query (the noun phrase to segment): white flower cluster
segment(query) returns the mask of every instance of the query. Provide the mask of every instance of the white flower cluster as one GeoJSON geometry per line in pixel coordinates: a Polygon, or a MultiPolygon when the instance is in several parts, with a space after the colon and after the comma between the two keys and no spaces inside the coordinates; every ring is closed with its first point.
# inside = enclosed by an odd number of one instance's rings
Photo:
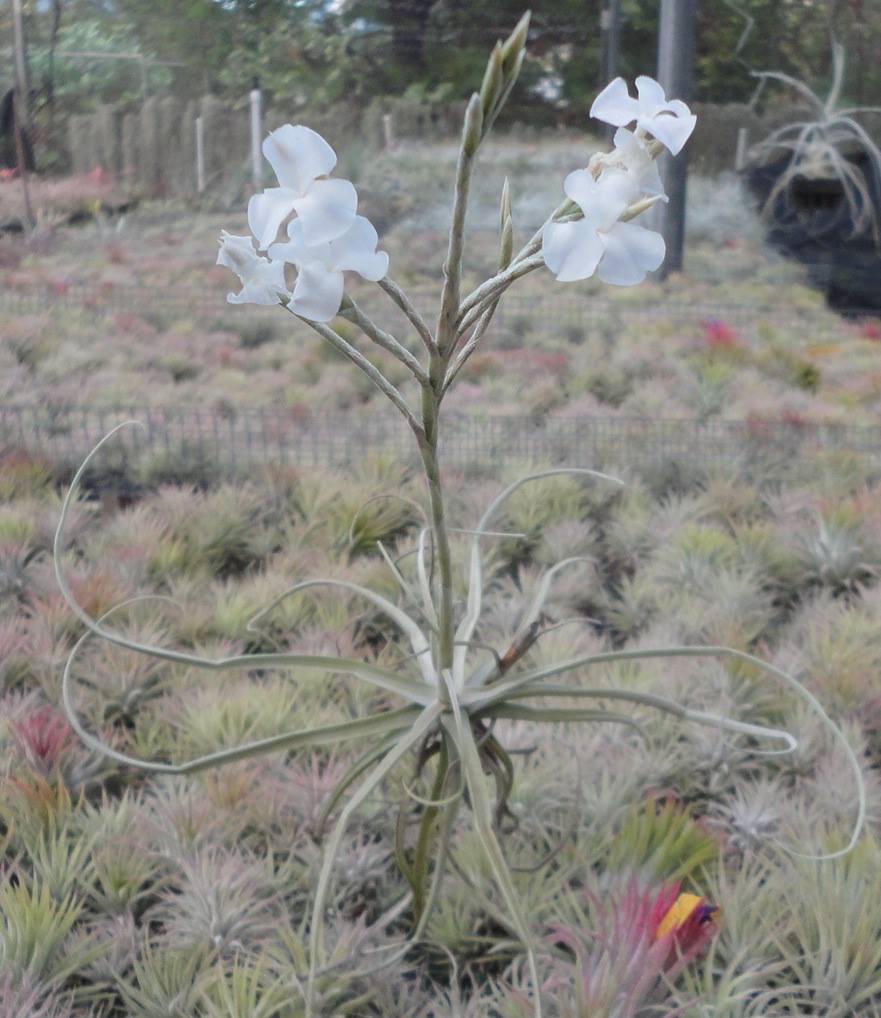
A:
{"type": "Polygon", "coordinates": [[[268,135],[261,148],[276,174],[280,186],[251,197],[248,208],[248,222],[256,242],[249,236],[234,236],[222,231],[217,263],[232,269],[244,284],[239,294],[229,293],[229,303],[286,304],[291,311],[312,321],[328,322],[338,313],[344,290],[344,271],[354,271],[373,282],[387,275],[388,255],[377,251],[378,235],[369,220],[357,214],[358,194],[350,181],[328,178],[338,159],[333,149],[318,133],[304,126],[287,124],[268,135]],[[293,213],[297,216],[287,225],[288,243],[275,243],[280,226],[293,213]],[[285,278],[285,265],[297,268],[297,277],[293,292],[289,291],[285,278]],[[268,257],[261,256],[258,251],[267,251],[268,257]]]}
{"type": "Polygon", "coordinates": [[[591,116],[619,128],[614,137],[615,151],[593,162],[592,168],[575,170],[564,179],[564,193],[582,210],[583,218],[574,222],[549,223],[543,232],[542,253],[545,263],[559,281],[581,280],[596,274],[603,282],[620,285],[637,284],[661,265],[666,251],[662,235],[633,223],[620,221],[624,211],[644,199],[666,200],[657,168],[643,140],[649,133],[675,155],[683,148],[697,120],[681,100],[668,101],[660,84],[644,75],[636,79],[638,98],[631,98],[623,78],[616,78],[597,97],[590,110],[591,116]],[[636,122],[636,131],[627,130],[627,125],[636,122]]]}

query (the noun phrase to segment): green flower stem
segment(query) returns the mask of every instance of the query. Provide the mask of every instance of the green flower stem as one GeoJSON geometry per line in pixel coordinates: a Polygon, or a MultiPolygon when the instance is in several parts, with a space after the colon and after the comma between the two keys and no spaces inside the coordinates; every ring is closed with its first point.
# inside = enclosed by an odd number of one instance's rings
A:
{"type": "Polygon", "coordinates": [[[419,447],[428,487],[434,549],[440,584],[440,601],[438,611],[438,625],[437,668],[443,670],[452,668],[455,636],[454,629],[452,561],[446,520],[438,452],[438,431],[439,411],[443,393],[442,381],[446,371],[446,360],[440,355],[432,358],[430,372],[431,384],[423,386],[423,422],[419,439],[419,447]]]}
{"type": "Polygon", "coordinates": [[[559,221],[562,217],[581,211],[576,204],[567,198],[555,209],[517,254],[512,261],[512,265],[534,254],[540,249],[544,230],[549,223],[559,221]]]}
{"type": "Polygon", "coordinates": [[[303,322],[362,370],[402,414],[410,427],[418,437],[421,433],[421,426],[412,410],[400,392],[371,362],[352,346],[330,326],[301,317],[288,309],[290,313],[303,322]]]}
{"type": "Polygon", "coordinates": [[[539,253],[532,256],[516,260],[508,267],[489,279],[465,298],[461,304],[458,319],[458,326],[461,334],[482,315],[479,306],[497,295],[518,279],[544,265],[544,260],[539,253]],[[472,311],[476,311],[476,314],[468,315],[472,311]]]}
{"type": "Polygon", "coordinates": [[[406,316],[415,329],[430,355],[436,355],[438,351],[434,338],[427,324],[401,287],[388,276],[378,282],[379,287],[387,294],[406,316]]]}
{"type": "Polygon", "coordinates": [[[461,347],[447,373],[444,383],[444,393],[448,390],[462,368],[476,348],[491,322],[501,298],[500,296],[495,299],[482,311],[482,315],[468,341],[461,347]]]}
{"type": "MultiPolygon", "coordinates": [[[[452,218],[447,256],[443,266],[445,280],[442,294],[441,307],[437,329],[437,346],[441,355],[448,355],[456,340],[456,321],[459,311],[462,259],[464,247],[464,226],[472,172],[479,143],[469,138],[469,118],[467,114],[457,165],[452,218]]],[[[475,93],[469,104],[469,111],[475,104],[475,99],[479,107],[479,97],[475,93]]]]}
{"type": "MultiPolygon", "coordinates": [[[[518,254],[507,268],[493,276],[465,298],[461,303],[458,326],[460,336],[481,319],[491,305],[518,279],[543,266],[545,261],[539,251],[544,226],[518,254]]],[[[569,222],[583,218],[582,212],[568,200],[556,209],[547,222],[569,222]]],[[[660,199],[655,196],[632,204],[619,217],[621,222],[629,222],[654,206],[660,199]]]]}
{"type": "Polygon", "coordinates": [[[375,343],[388,352],[408,368],[421,384],[428,381],[428,375],[417,359],[389,333],[377,326],[368,316],[364,314],[355,302],[350,299],[342,314],[355,324],[375,343]]]}

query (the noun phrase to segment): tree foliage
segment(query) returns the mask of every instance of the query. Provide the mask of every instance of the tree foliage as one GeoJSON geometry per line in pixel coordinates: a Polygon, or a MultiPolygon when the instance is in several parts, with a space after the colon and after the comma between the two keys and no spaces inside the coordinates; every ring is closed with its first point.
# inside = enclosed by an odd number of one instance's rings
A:
{"type": "MultiPolygon", "coordinates": [[[[143,90],[173,89],[177,95],[197,95],[209,91],[232,98],[242,98],[257,77],[271,101],[294,109],[343,101],[364,106],[374,95],[408,95],[431,99],[458,98],[479,85],[486,48],[512,28],[525,6],[524,0],[476,3],[471,0],[150,0],[64,0],[58,48],[133,53],[173,62],[175,66],[152,65],[144,78],[137,63],[55,60],[56,93],[74,106],[131,98],[143,90]]],[[[706,0],[698,5],[695,99],[710,101],[749,101],[757,86],[751,70],[777,69],[813,83],[822,91],[831,72],[831,35],[844,43],[850,61],[846,93],[857,105],[881,101],[881,74],[873,53],[873,41],[881,37],[881,4],[864,0],[706,0]]],[[[529,57],[510,108],[515,118],[580,116],[599,86],[602,57],[601,9],[609,0],[540,0],[533,4],[529,57]]],[[[628,77],[653,69],[656,60],[658,0],[620,0],[622,19],[620,72],[628,77]]],[[[37,86],[51,72],[47,53],[53,5],[25,0],[32,69],[37,86]]]]}

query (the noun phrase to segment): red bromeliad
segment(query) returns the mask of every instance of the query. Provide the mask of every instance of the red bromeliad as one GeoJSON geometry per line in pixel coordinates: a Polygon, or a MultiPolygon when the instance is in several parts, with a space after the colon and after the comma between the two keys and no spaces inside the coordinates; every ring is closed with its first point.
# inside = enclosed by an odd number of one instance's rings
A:
{"type": "MultiPolygon", "coordinates": [[[[554,928],[551,942],[569,949],[574,954],[577,966],[574,990],[576,1009],[573,1014],[608,1015],[617,1018],[632,1018],[640,1007],[654,1000],[662,978],[673,981],[688,963],[705,947],[717,930],[718,909],[699,896],[681,892],[678,881],[656,889],[645,888],[634,878],[621,888],[611,891],[601,899],[595,895],[589,896],[594,929],[554,928]]],[[[561,989],[570,994],[571,977],[567,977],[565,964],[559,959],[556,973],[546,985],[547,990],[561,989]]]]}

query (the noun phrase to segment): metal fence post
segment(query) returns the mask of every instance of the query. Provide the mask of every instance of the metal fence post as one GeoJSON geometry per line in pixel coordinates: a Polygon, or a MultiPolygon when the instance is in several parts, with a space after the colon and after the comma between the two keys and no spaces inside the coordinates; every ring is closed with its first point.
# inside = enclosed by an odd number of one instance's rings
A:
{"type": "Polygon", "coordinates": [[[196,165],[197,193],[202,194],[206,188],[205,163],[205,154],[204,119],[200,114],[195,120],[195,143],[196,165]]]}
{"type": "MultiPolygon", "coordinates": [[[[689,101],[692,95],[695,38],[696,0],[661,0],[658,49],[658,81],[664,88],[668,98],[689,101]]],[[[664,279],[669,272],[682,270],[683,257],[687,166],[687,147],[674,158],[665,153],[659,160],[661,173],[669,199],[669,203],[659,203],[655,212],[666,243],[667,255],[657,277],[664,279]]]]}
{"type": "Polygon", "coordinates": [[[263,133],[262,120],[262,95],[258,81],[255,77],[250,96],[250,133],[251,145],[252,179],[254,190],[258,192],[262,187],[262,137],[263,133]]]}

